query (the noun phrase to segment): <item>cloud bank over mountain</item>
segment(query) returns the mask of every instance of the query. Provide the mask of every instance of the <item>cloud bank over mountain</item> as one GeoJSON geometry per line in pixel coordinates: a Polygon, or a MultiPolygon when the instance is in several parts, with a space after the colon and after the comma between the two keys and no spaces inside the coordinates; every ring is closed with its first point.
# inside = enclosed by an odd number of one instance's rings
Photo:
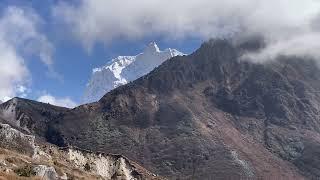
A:
{"type": "Polygon", "coordinates": [[[268,47],[260,54],[253,56],[259,58],[266,59],[273,55],[284,54],[291,55],[291,54],[320,56],[317,50],[320,46],[319,18],[320,10],[320,2],[312,0],[301,1],[299,0],[272,0],[268,1],[246,0],[241,1],[231,0],[220,1],[204,0],[192,0],[188,1],[178,0],[174,1],[164,0],[145,1],[147,0],[126,1],[112,0],[108,1],[100,0],[81,0],[78,4],[60,3],[53,8],[53,14],[57,21],[68,26],[70,31],[86,48],[90,49],[95,43],[107,43],[119,38],[138,39],[156,34],[168,38],[179,38],[193,37],[205,39],[215,37],[231,37],[229,36],[244,37],[254,35],[260,35],[264,37],[268,47]]]}
{"type": "MultiPolygon", "coordinates": [[[[66,52],[81,52],[85,49],[76,45],[80,42],[86,50],[90,50],[98,43],[113,43],[117,41],[132,41],[137,42],[151,39],[170,40],[167,42],[179,41],[186,46],[190,44],[189,38],[199,40],[205,40],[209,38],[234,37],[241,39],[250,36],[262,36],[266,42],[266,48],[255,54],[248,54],[248,57],[256,61],[271,59],[280,54],[320,57],[320,5],[320,1],[312,0],[272,0],[268,1],[248,0],[227,0],[223,1],[211,0],[191,0],[187,1],[179,0],[172,1],[166,0],[155,0],[151,1],[143,0],[81,0],[77,1],[54,1],[45,4],[46,13],[37,2],[24,3],[18,2],[14,5],[4,6],[7,3],[1,3],[0,22],[0,72],[1,76],[0,95],[0,100],[4,101],[15,96],[23,97],[32,93],[44,89],[29,89],[34,71],[30,72],[29,62],[39,60],[44,64],[45,68],[38,64],[51,77],[58,79],[62,78],[53,68],[54,63],[62,66],[73,61],[62,58],[67,57],[61,49],[67,49],[66,52]],[[70,50],[57,44],[62,39],[71,44],[70,50]],[[54,54],[60,58],[56,61],[52,60],[54,54]],[[77,43],[69,42],[74,39],[77,43]],[[20,92],[22,86],[25,90],[20,92]],[[49,33],[43,31],[49,29],[49,33]],[[53,30],[58,27],[58,31],[53,30]]],[[[65,68],[59,68],[59,71],[64,71],[65,76],[70,76],[65,68]]],[[[52,83],[44,77],[40,84],[52,83]]],[[[11,5],[16,1],[4,1],[11,5]]]]}

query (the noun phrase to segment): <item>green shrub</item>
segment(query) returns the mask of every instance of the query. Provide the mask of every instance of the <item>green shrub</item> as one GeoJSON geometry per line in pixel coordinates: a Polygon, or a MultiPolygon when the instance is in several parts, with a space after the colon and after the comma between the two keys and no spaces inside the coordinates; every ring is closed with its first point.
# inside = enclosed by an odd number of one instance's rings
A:
{"type": "Polygon", "coordinates": [[[21,168],[15,169],[14,171],[17,175],[25,177],[29,177],[37,175],[36,174],[33,170],[33,168],[29,165],[27,165],[21,168]]]}
{"type": "Polygon", "coordinates": [[[86,163],[84,166],[85,171],[90,171],[91,169],[90,165],[88,164],[90,163],[86,163]]]}

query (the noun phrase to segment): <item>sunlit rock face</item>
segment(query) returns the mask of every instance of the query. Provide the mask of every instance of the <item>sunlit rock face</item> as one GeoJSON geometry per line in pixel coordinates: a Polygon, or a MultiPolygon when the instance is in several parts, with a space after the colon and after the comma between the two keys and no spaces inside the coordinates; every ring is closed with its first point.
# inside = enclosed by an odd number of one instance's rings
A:
{"type": "Polygon", "coordinates": [[[82,179],[101,179],[108,180],[112,179],[117,180],[159,180],[163,179],[148,171],[121,155],[94,152],[73,147],[59,148],[57,146],[44,142],[35,142],[35,136],[25,134],[7,124],[0,124],[0,177],[7,179],[21,179],[17,177],[35,178],[36,179],[40,177],[45,180],[53,180],[82,179]]]}

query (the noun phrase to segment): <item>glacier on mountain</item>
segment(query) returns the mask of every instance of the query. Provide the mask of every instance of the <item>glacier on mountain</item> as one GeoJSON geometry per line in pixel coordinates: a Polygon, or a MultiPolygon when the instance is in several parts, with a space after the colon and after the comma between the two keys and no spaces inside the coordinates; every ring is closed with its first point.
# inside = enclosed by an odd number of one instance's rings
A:
{"type": "Polygon", "coordinates": [[[145,48],[143,52],[135,56],[119,56],[111,61],[106,65],[102,67],[93,69],[91,78],[88,83],[84,93],[83,99],[83,103],[88,103],[92,102],[97,101],[105,94],[115,88],[135,80],[144,75],[145,75],[161,64],[165,61],[175,56],[180,56],[184,55],[184,54],[175,49],[169,48],[161,51],[155,42],[152,42],[145,48]]]}

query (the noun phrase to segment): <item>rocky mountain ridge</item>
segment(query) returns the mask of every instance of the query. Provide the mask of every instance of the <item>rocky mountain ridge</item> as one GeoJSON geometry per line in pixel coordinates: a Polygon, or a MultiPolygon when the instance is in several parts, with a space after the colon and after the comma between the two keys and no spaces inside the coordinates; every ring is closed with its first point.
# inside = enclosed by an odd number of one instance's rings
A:
{"type": "Polygon", "coordinates": [[[264,178],[301,179],[305,177],[318,177],[317,170],[314,166],[316,159],[311,160],[306,152],[306,148],[314,154],[318,152],[317,148],[319,120],[318,113],[319,94],[313,93],[319,90],[319,71],[313,60],[294,57],[280,57],[264,64],[257,64],[242,59],[244,53],[257,50],[263,46],[260,41],[253,41],[248,43],[236,44],[227,40],[214,40],[203,44],[199,49],[189,56],[175,57],[167,61],[147,75],[133,82],[118,88],[105,95],[99,102],[79,107],[64,115],[62,119],[55,122],[51,127],[59,140],[53,143],[62,145],[67,144],[75,144],[80,147],[89,147],[93,150],[105,150],[113,152],[120,152],[133,159],[155,172],[170,178],[195,179],[209,179],[215,177],[236,179],[260,177],[264,178]]]}
{"type": "Polygon", "coordinates": [[[33,135],[37,135],[39,137],[45,137],[47,130],[47,125],[51,120],[59,118],[61,115],[70,110],[67,108],[54,106],[52,105],[38,102],[21,98],[14,98],[0,105],[0,117],[2,123],[5,123],[25,133],[33,135]]]}
{"type": "MultiPolygon", "coordinates": [[[[190,55],[173,57],[156,68],[148,74],[134,81],[110,91],[102,99],[97,102],[80,106],[71,110],[62,111],[60,115],[49,120],[46,127],[45,138],[48,142],[61,146],[75,146],[96,152],[100,151],[110,153],[122,154],[152,171],[170,179],[316,179],[320,177],[319,157],[320,127],[320,70],[315,60],[305,57],[296,57],[280,56],[273,60],[263,63],[254,63],[243,58],[246,53],[253,51],[257,51],[264,46],[263,41],[255,39],[244,42],[237,42],[219,39],[206,42],[200,48],[190,55]]],[[[38,136],[43,136],[41,131],[38,136]]]]}

